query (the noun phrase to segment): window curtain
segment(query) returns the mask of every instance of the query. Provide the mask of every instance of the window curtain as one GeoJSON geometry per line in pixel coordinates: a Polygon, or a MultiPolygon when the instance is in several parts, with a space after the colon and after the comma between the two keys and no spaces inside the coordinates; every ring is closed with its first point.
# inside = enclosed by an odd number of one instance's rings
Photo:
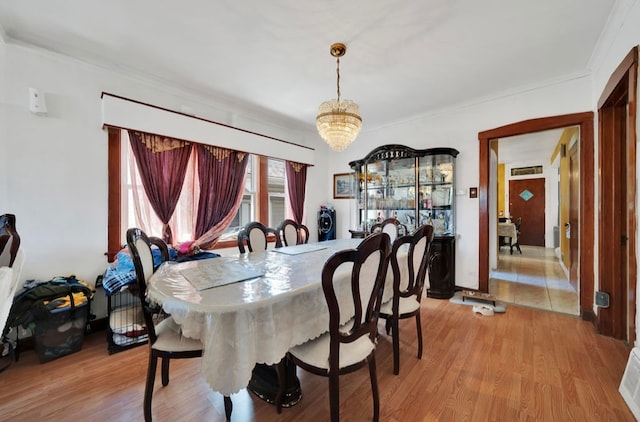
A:
{"type": "Polygon", "coordinates": [[[196,152],[198,159],[198,174],[200,189],[195,235],[196,239],[193,246],[203,249],[211,249],[217,242],[220,236],[232,222],[240,206],[243,197],[248,157],[247,153],[206,145],[196,144],[196,152]]]}
{"type": "Polygon", "coordinates": [[[134,131],[129,131],[130,142],[146,194],[153,209],[163,224],[162,233],[163,240],[170,245],[174,242],[169,222],[173,214],[182,189],[192,147],[191,143],[184,141],[152,134],[134,131]]]}
{"type": "Polygon", "coordinates": [[[304,206],[307,168],[308,166],[304,164],[294,162],[286,161],[285,165],[287,182],[287,188],[293,219],[297,224],[302,224],[304,213],[304,206]]]}
{"type": "MultiPolygon", "coordinates": [[[[194,239],[195,226],[197,211],[197,202],[199,194],[199,186],[197,180],[195,154],[191,153],[181,194],[173,214],[169,222],[174,243],[194,239]]],[[[161,234],[164,226],[153,209],[146,195],[133,153],[129,145],[128,153],[132,158],[128,160],[128,167],[132,202],[130,206],[134,213],[134,223],[149,235],[156,233],[161,234]]]]}

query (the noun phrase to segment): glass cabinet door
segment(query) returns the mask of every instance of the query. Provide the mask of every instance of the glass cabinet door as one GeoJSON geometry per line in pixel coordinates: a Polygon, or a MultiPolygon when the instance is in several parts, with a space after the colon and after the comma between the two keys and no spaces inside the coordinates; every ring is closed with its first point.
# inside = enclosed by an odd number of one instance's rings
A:
{"type": "Polygon", "coordinates": [[[368,231],[372,225],[389,218],[395,218],[407,227],[408,232],[412,232],[415,227],[416,183],[415,158],[404,158],[395,160],[385,160],[367,163],[358,175],[360,185],[359,200],[359,208],[361,225],[360,229],[368,231]]]}
{"type": "Polygon", "coordinates": [[[418,158],[418,196],[419,204],[420,224],[432,224],[435,236],[451,235],[455,233],[454,194],[454,156],[446,154],[425,155],[418,158]]]}

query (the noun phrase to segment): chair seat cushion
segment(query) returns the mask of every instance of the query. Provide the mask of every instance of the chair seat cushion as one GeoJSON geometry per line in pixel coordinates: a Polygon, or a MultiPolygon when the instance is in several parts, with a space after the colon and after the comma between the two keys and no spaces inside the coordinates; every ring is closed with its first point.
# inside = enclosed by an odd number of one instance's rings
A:
{"type": "Polygon", "coordinates": [[[155,326],[155,330],[158,338],[151,348],[162,351],[177,352],[202,350],[203,348],[201,341],[182,336],[180,326],[170,317],[168,317],[155,326]]]}
{"type": "MultiPolygon", "coordinates": [[[[317,338],[289,349],[290,354],[302,361],[318,368],[329,369],[329,364],[328,360],[329,356],[330,337],[328,332],[317,338]]],[[[343,368],[362,361],[375,349],[375,343],[371,341],[368,336],[364,336],[351,343],[342,343],[340,346],[340,352],[339,367],[343,368]]]]}
{"type": "MultiPolygon", "coordinates": [[[[414,312],[420,308],[420,303],[416,301],[415,297],[401,297],[399,301],[399,314],[401,315],[414,312]]],[[[380,310],[380,314],[389,316],[393,314],[392,305],[393,307],[393,300],[389,300],[381,305],[380,310]]]]}

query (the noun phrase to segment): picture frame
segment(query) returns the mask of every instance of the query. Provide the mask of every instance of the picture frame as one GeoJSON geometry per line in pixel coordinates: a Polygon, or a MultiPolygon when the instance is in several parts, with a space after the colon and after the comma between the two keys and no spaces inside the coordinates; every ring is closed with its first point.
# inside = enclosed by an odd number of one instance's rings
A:
{"type": "Polygon", "coordinates": [[[333,199],[346,199],[355,197],[354,173],[338,173],[333,175],[333,199]]]}

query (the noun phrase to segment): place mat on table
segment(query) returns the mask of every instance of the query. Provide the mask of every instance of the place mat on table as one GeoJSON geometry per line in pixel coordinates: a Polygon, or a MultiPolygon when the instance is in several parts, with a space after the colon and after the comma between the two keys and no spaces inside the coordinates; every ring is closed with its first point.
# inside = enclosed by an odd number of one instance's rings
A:
{"type": "Polygon", "coordinates": [[[275,252],[291,255],[296,255],[326,249],[326,246],[319,245],[315,244],[302,244],[300,245],[290,246],[279,248],[271,249],[275,252]]]}
{"type": "Polygon", "coordinates": [[[181,274],[199,291],[247,280],[263,276],[264,274],[244,266],[240,263],[217,258],[218,259],[202,260],[202,264],[180,270],[181,274]]]}

